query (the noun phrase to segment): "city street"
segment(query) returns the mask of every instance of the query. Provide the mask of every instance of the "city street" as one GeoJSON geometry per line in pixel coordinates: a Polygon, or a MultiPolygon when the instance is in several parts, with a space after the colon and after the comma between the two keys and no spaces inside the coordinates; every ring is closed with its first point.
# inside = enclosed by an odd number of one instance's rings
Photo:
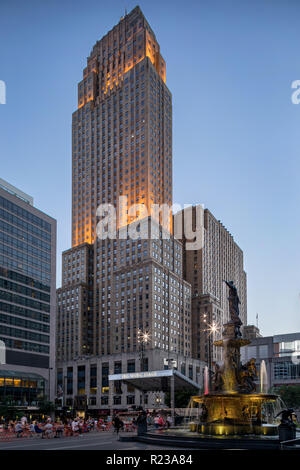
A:
{"type": "MultiPolygon", "coordinates": [[[[0,451],[3,450],[156,450],[163,450],[163,447],[153,446],[137,442],[121,442],[113,432],[91,432],[80,436],[45,439],[34,437],[26,438],[15,438],[11,441],[0,441],[0,451]]],[[[168,447],[169,450],[176,450],[180,448],[168,447]]]]}

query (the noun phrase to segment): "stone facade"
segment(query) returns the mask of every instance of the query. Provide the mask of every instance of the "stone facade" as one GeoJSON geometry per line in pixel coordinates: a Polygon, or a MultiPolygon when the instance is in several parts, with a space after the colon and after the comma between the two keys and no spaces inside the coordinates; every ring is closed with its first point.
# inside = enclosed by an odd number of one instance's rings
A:
{"type": "MultiPolygon", "coordinates": [[[[209,210],[204,209],[204,237],[202,249],[194,250],[183,250],[183,267],[184,279],[192,285],[192,356],[209,362],[216,362],[222,360],[222,349],[213,347],[213,341],[220,338],[223,324],[229,322],[228,289],[222,280],[233,280],[237,288],[240,300],[240,315],[243,325],[247,325],[247,299],[246,276],[243,263],[243,253],[231,235],[221,222],[215,218],[209,210]],[[211,325],[216,325],[216,332],[210,332],[209,330],[211,325]]],[[[193,230],[195,229],[196,219],[196,206],[193,206],[192,211],[193,230]]],[[[184,248],[187,240],[183,238],[184,248]]]]}
{"type": "MultiPolygon", "coordinates": [[[[163,370],[171,367],[170,356],[174,360],[173,366],[185,375],[203,387],[203,372],[205,364],[193,359],[177,354],[171,356],[156,348],[145,351],[143,358],[143,368],[141,353],[131,353],[113,354],[101,356],[88,356],[80,358],[75,361],[65,361],[57,363],[57,388],[65,393],[58,401],[59,407],[66,406],[72,409],[80,410],[95,416],[102,412],[110,413],[114,410],[122,410],[143,405],[143,398],[141,392],[129,385],[109,382],[108,377],[110,375],[131,372],[139,372],[143,370],[163,370]]],[[[163,393],[155,392],[147,394],[145,406],[150,409],[166,407],[163,393]]]]}
{"type": "Polygon", "coordinates": [[[72,248],[63,253],[62,287],[57,291],[57,360],[59,364],[77,359],[81,356],[105,357],[111,355],[139,355],[141,334],[147,334],[146,351],[155,350],[191,358],[191,286],[182,278],[182,244],[172,236],[172,222],[170,213],[165,221],[162,213],[151,214],[151,204],[172,205],[172,96],[166,85],[165,63],[155,36],[140,9],[136,7],[99,41],[95,44],[83,73],[83,79],[78,86],[78,109],[73,113],[72,134],[72,248]],[[99,219],[96,213],[99,206],[110,202],[117,211],[116,237],[112,239],[96,236],[99,219]],[[142,233],[135,238],[122,235],[136,224],[154,227],[158,237],[143,237],[142,233]],[[143,204],[148,213],[138,209],[134,215],[119,200],[120,196],[127,198],[128,208],[134,204],[143,204]],[[165,240],[165,231],[169,235],[165,240]]]}

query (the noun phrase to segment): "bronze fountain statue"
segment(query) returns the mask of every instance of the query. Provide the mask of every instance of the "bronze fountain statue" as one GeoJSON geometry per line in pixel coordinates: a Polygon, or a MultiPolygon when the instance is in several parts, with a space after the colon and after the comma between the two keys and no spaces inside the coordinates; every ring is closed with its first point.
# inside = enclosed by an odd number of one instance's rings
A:
{"type": "Polygon", "coordinates": [[[214,342],[214,345],[224,348],[224,362],[222,366],[216,363],[214,374],[212,378],[212,391],[201,396],[192,396],[192,403],[201,405],[200,421],[196,426],[194,422],[192,427],[197,427],[198,433],[214,435],[266,434],[278,434],[277,426],[264,424],[263,408],[264,404],[274,404],[278,399],[277,395],[257,393],[256,386],[257,371],[254,358],[250,359],[246,364],[242,364],[240,358],[240,348],[252,342],[243,338],[240,330],[242,323],[239,313],[239,299],[237,289],[232,281],[224,281],[230,290],[228,298],[229,304],[230,321],[223,325],[222,339],[214,342]]]}

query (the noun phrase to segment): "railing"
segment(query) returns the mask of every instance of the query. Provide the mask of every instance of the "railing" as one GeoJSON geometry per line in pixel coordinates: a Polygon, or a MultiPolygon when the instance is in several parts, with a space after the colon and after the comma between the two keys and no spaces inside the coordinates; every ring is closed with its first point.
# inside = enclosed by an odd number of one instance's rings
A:
{"type": "Polygon", "coordinates": [[[280,442],[280,448],[283,449],[285,445],[286,446],[293,445],[296,443],[300,443],[300,438],[297,438],[295,439],[283,441],[280,442]]]}

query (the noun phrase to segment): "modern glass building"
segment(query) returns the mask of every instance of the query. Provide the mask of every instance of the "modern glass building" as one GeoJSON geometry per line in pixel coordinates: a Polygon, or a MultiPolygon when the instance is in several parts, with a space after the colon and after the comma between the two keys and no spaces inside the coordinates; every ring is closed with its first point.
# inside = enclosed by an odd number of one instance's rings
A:
{"type": "Polygon", "coordinates": [[[18,406],[31,406],[30,404],[46,397],[53,399],[50,384],[51,377],[54,373],[55,329],[56,238],[56,221],[33,206],[33,199],[29,196],[0,179],[0,341],[4,342],[6,351],[6,364],[0,364],[0,398],[9,396],[12,401],[18,406]]]}
{"type": "Polygon", "coordinates": [[[260,370],[261,362],[265,362],[269,388],[274,387],[274,388],[286,385],[300,385],[300,332],[264,337],[259,337],[250,340],[252,344],[241,349],[243,363],[247,361],[252,357],[256,359],[256,365],[258,370],[260,370]]]}
{"type": "Polygon", "coordinates": [[[9,406],[11,404],[20,408],[32,407],[37,408],[40,401],[47,395],[46,385],[46,379],[37,374],[29,372],[23,372],[11,370],[0,370],[0,400],[1,402],[5,401],[9,406]]]}

